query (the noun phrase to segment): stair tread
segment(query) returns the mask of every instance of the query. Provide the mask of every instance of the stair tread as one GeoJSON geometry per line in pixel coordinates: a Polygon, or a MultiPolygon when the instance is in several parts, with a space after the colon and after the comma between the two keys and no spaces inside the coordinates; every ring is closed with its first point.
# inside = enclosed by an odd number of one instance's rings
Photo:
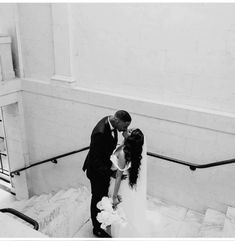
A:
{"type": "Polygon", "coordinates": [[[205,223],[205,225],[222,226],[223,226],[225,218],[225,214],[219,211],[211,209],[207,209],[207,211],[206,211],[203,223],[203,226],[205,223]]]}
{"type": "Polygon", "coordinates": [[[57,197],[61,197],[65,191],[63,188],[62,190],[61,190],[57,192],[53,195],[52,196],[50,199],[51,203],[52,202],[57,199],[59,198],[57,197]]]}
{"type": "MultiPolygon", "coordinates": [[[[153,222],[154,229],[152,230],[151,237],[172,237],[177,238],[182,237],[212,237],[216,238],[227,237],[235,237],[235,208],[231,207],[228,207],[226,214],[210,208],[206,210],[205,214],[182,207],[160,199],[155,197],[147,196],[147,215],[153,222]]],[[[66,233],[70,234],[74,232],[74,230],[81,228],[89,216],[89,209],[90,199],[87,201],[90,196],[90,191],[85,187],[81,187],[77,189],[71,188],[65,190],[61,190],[55,193],[45,194],[38,196],[33,196],[30,200],[16,201],[17,205],[21,204],[25,214],[38,221],[41,231],[51,237],[52,233],[55,232],[56,237],[61,237],[60,235],[66,233]],[[76,213],[77,217],[71,217],[75,207],[78,207],[76,213]],[[66,226],[66,230],[62,231],[58,230],[57,225],[58,224],[60,228],[66,226]],[[51,223],[55,218],[59,219],[52,226],[51,223]],[[75,220],[76,220],[80,223],[77,227],[75,220]],[[66,214],[67,212],[71,214],[66,214]]],[[[78,237],[83,231],[78,231],[74,237],[78,237]]],[[[89,235],[85,229],[86,235],[89,235]]]]}
{"type": "MultiPolygon", "coordinates": [[[[85,222],[84,218],[88,219],[89,213],[89,202],[87,202],[88,198],[90,202],[90,193],[88,189],[84,186],[77,189],[73,188],[70,188],[66,190],[62,189],[55,193],[45,194],[38,196],[36,195],[27,200],[16,201],[16,202],[12,204],[12,208],[14,208],[18,210],[37,221],[39,224],[39,230],[50,237],[68,237],[72,234],[85,222]]],[[[23,223],[27,226],[28,224],[21,221],[23,223]]]]}
{"type": "Polygon", "coordinates": [[[189,209],[186,214],[185,219],[184,217],[184,221],[191,222],[195,222],[201,224],[203,223],[204,217],[205,215],[199,212],[192,210],[189,209]]]}
{"type": "Polygon", "coordinates": [[[206,211],[205,215],[202,226],[201,225],[200,236],[205,237],[221,237],[223,234],[223,230],[225,219],[225,214],[216,210],[210,209],[210,208],[206,211]]]}
{"type": "Polygon", "coordinates": [[[34,209],[38,208],[36,207],[43,204],[46,205],[46,202],[47,204],[49,197],[50,199],[51,194],[43,194],[39,196],[37,195],[36,195],[27,200],[25,199],[20,201],[16,201],[16,202],[12,204],[12,208],[14,208],[18,210],[23,212],[27,210],[34,209]]]}
{"type": "Polygon", "coordinates": [[[198,237],[200,232],[200,229],[202,224],[200,222],[184,221],[183,221],[181,225],[177,234],[177,237],[198,237]]]}
{"type": "Polygon", "coordinates": [[[149,196],[147,197],[148,203],[147,201],[148,209],[151,210],[155,210],[157,209],[160,214],[161,212],[161,214],[177,220],[183,220],[185,217],[187,212],[187,208],[164,201],[154,197],[149,196]]]}
{"type": "Polygon", "coordinates": [[[224,224],[223,230],[224,236],[225,237],[235,237],[235,224],[232,220],[227,217],[226,218],[224,224]]]}
{"type": "Polygon", "coordinates": [[[230,206],[228,206],[226,213],[226,217],[227,217],[232,220],[233,220],[234,224],[235,222],[235,208],[230,206]]]}
{"type": "Polygon", "coordinates": [[[225,238],[226,237],[235,237],[235,208],[230,206],[228,206],[226,213],[226,217],[225,219],[224,226],[223,230],[225,238]]]}

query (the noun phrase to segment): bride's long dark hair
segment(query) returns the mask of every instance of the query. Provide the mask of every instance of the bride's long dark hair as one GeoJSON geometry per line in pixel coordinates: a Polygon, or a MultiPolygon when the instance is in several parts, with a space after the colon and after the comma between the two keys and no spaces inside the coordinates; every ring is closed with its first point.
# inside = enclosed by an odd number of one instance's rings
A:
{"type": "Polygon", "coordinates": [[[140,129],[136,129],[132,131],[131,135],[126,138],[124,142],[124,146],[123,150],[125,155],[125,157],[127,164],[130,163],[131,163],[131,167],[128,169],[129,173],[129,184],[132,189],[135,185],[136,185],[138,177],[141,164],[142,154],[142,149],[144,142],[144,136],[141,130],[140,129]]]}

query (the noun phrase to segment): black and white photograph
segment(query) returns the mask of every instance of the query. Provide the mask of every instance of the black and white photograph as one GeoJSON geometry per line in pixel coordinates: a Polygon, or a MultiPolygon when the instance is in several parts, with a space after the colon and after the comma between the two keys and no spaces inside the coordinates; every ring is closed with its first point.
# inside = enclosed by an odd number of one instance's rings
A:
{"type": "Polygon", "coordinates": [[[0,2],[0,239],[49,240],[57,239],[92,240],[96,239],[177,240],[235,239],[235,46],[235,2],[189,1],[81,1],[59,2],[35,1],[0,2]]]}

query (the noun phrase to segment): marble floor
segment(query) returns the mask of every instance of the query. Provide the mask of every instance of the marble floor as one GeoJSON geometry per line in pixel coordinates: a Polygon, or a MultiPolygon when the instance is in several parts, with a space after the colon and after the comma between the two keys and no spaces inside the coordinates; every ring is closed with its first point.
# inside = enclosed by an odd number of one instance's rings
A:
{"type": "Polygon", "coordinates": [[[0,208],[2,207],[6,207],[6,204],[9,204],[14,202],[15,200],[16,202],[15,196],[9,192],[3,189],[0,189],[0,208]]]}
{"type": "MultiPolygon", "coordinates": [[[[148,224],[150,225],[149,229],[151,238],[171,238],[198,237],[203,219],[204,215],[182,207],[172,206],[170,207],[165,205],[165,204],[154,198],[148,198],[148,205],[147,216],[149,221],[148,224]]],[[[94,235],[92,233],[92,226],[90,218],[74,236],[74,237],[79,238],[83,237],[84,238],[94,238],[94,235]]]]}
{"type": "MultiPolygon", "coordinates": [[[[149,220],[151,220],[151,237],[175,238],[178,237],[198,237],[199,232],[202,222],[204,215],[187,209],[186,208],[172,205],[169,206],[157,199],[152,197],[148,197],[148,208],[147,215],[149,220]]],[[[73,237],[76,238],[95,238],[92,232],[92,227],[90,219],[87,219],[83,226],[80,229],[73,237]]],[[[0,189],[0,208],[5,206],[10,203],[15,201],[15,196],[5,191],[0,189]]]]}
{"type": "MultiPolygon", "coordinates": [[[[150,231],[150,237],[156,239],[175,238],[179,239],[186,238],[196,238],[196,240],[203,238],[205,239],[210,238],[229,237],[235,237],[235,209],[229,206],[226,214],[213,210],[209,209],[204,213],[200,213],[183,207],[161,201],[155,197],[148,196],[147,205],[147,217],[149,221],[148,223],[150,231]]],[[[85,206],[76,206],[76,213],[80,211],[79,218],[80,219],[84,216],[84,218],[80,225],[78,225],[76,220],[72,221],[74,227],[73,232],[73,238],[87,238],[89,239],[96,238],[92,232],[92,226],[88,210],[86,210],[85,215],[83,210],[85,206]],[[74,235],[74,230],[79,226],[79,229],[74,235]]],[[[15,202],[15,196],[8,192],[0,189],[0,208],[10,206],[15,202]]],[[[72,195],[70,196],[71,190],[66,192],[61,191],[54,195],[54,198],[62,194],[61,198],[70,200],[72,195]]],[[[78,194],[79,200],[82,199],[82,192],[78,194]]],[[[70,213],[67,220],[72,220],[71,218],[72,214],[70,213]]],[[[56,203],[51,202],[53,206],[56,203]]],[[[68,227],[72,227],[70,223],[68,227]]],[[[87,196],[83,197],[87,199],[87,196]]],[[[46,202],[43,202],[43,206],[46,202]]]]}

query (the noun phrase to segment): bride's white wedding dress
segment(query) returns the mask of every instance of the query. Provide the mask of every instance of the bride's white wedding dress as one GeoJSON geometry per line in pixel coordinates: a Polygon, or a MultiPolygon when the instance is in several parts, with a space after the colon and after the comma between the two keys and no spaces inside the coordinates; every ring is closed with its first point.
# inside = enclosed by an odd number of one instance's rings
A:
{"type": "MultiPolygon", "coordinates": [[[[118,206],[118,208],[122,208],[125,214],[127,223],[125,226],[119,223],[113,223],[111,226],[111,233],[113,238],[122,237],[149,237],[148,224],[146,214],[146,209],[147,211],[146,205],[147,201],[146,197],[147,167],[147,159],[146,144],[143,147],[141,164],[139,174],[137,181],[137,185],[132,189],[129,185],[129,180],[128,176],[125,180],[122,180],[118,193],[118,195],[121,195],[122,201],[118,206]]],[[[117,169],[121,170],[118,165],[118,160],[117,156],[118,148],[116,148],[113,153],[111,157],[112,165],[112,170],[117,170],[117,169]]],[[[111,197],[114,190],[115,179],[111,178],[109,190],[109,194],[111,197]]],[[[128,175],[128,170],[129,166],[126,166],[122,171],[128,175]]]]}

